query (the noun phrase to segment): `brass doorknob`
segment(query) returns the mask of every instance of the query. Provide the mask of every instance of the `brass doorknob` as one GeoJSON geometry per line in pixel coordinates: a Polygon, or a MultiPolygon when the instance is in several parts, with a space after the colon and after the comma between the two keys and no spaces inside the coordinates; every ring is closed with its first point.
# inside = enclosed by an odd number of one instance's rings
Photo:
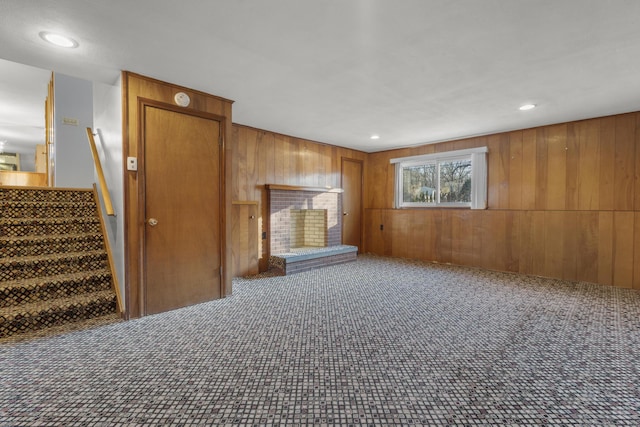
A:
{"type": "Polygon", "coordinates": [[[147,221],[149,225],[153,227],[157,225],[158,224],[158,220],[154,218],[151,218],[147,221]]]}
{"type": "Polygon", "coordinates": [[[343,216],[346,216],[350,214],[347,212],[343,212],[343,216]]]}

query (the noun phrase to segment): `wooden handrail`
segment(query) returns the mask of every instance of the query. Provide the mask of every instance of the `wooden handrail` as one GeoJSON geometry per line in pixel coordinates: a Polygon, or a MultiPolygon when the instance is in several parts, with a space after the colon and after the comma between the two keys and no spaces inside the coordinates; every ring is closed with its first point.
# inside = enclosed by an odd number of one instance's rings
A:
{"type": "MultiPolygon", "coordinates": [[[[117,310],[119,315],[123,318],[125,317],[125,313],[122,296],[120,290],[119,283],[115,266],[113,254],[111,248],[103,215],[101,210],[98,206],[98,215],[100,222],[101,229],[104,241],[105,249],[106,249],[108,262],[111,273],[113,289],[116,295],[117,310]]],[[[93,196],[96,204],[99,204],[97,189],[95,182],[93,185],[93,196]]]]}
{"type": "Polygon", "coordinates": [[[88,126],[86,130],[89,141],[96,170],[101,191],[105,206],[105,211],[108,216],[115,216],[115,211],[114,211],[112,202],[102,167],[93,135],[92,129],[88,126]]]}

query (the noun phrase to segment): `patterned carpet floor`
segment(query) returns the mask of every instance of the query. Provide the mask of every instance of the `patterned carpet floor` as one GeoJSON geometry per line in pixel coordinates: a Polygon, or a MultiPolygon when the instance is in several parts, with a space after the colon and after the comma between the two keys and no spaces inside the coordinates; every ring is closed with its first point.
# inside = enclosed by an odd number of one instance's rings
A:
{"type": "Polygon", "coordinates": [[[229,298],[139,319],[56,336],[0,346],[0,426],[19,426],[306,425],[640,425],[640,293],[618,288],[361,255],[357,261],[289,276],[234,279],[234,294],[229,298]]]}

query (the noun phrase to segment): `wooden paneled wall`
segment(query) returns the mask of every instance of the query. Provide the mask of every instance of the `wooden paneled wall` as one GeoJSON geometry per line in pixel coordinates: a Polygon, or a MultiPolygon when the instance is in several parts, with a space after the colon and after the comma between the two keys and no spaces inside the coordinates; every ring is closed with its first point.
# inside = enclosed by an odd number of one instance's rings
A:
{"type": "Polygon", "coordinates": [[[262,233],[267,230],[268,221],[266,184],[294,185],[320,187],[340,187],[341,158],[346,157],[365,160],[366,153],[288,136],[272,132],[234,124],[232,138],[232,165],[233,175],[231,196],[234,201],[258,202],[258,226],[260,241],[258,248],[258,255],[260,271],[264,271],[267,267],[268,259],[266,240],[261,239],[262,233]]]}
{"type": "Polygon", "coordinates": [[[443,262],[507,271],[598,283],[640,289],[640,113],[631,113],[417,147],[368,154],[365,171],[365,250],[377,254],[443,262]],[[393,209],[394,191],[394,167],[388,162],[392,158],[482,146],[489,147],[488,162],[488,210],[444,209],[393,209]]]}

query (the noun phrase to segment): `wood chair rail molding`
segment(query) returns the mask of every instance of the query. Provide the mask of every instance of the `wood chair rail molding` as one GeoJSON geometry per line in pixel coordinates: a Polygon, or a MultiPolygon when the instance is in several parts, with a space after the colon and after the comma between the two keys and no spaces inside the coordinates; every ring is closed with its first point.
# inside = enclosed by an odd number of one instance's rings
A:
{"type": "Polygon", "coordinates": [[[298,186],[285,185],[273,184],[265,184],[267,190],[295,191],[302,191],[323,192],[338,193],[342,193],[345,191],[341,188],[327,187],[320,187],[298,186]]]}

